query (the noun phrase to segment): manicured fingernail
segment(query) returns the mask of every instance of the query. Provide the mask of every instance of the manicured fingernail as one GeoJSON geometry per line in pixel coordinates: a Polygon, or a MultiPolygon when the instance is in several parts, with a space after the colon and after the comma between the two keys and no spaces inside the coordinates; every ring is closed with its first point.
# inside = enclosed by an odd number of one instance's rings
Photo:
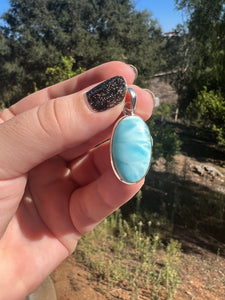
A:
{"type": "Polygon", "coordinates": [[[153,108],[154,106],[155,108],[156,102],[155,95],[152,91],[148,89],[144,89],[145,91],[149,93],[152,97],[154,104],[153,108]]]}
{"type": "Polygon", "coordinates": [[[138,76],[138,69],[133,65],[129,64],[129,65],[133,70],[135,74],[135,79],[133,80],[136,80],[138,76]]]}
{"type": "Polygon", "coordinates": [[[103,82],[87,92],[87,98],[89,103],[93,110],[99,112],[104,111],[113,107],[122,102],[125,97],[127,89],[127,87],[126,82],[124,78],[120,76],[116,76],[103,82]]]}

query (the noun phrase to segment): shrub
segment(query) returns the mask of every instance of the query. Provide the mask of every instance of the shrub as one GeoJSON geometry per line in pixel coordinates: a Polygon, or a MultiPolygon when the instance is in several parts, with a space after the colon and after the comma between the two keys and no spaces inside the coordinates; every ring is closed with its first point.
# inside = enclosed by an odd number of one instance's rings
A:
{"type": "Polygon", "coordinates": [[[175,154],[176,155],[180,150],[181,144],[182,144],[179,138],[172,125],[166,124],[161,122],[157,122],[152,119],[151,118],[148,122],[148,123],[153,140],[153,158],[156,160],[161,157],[163,157],[168,161],[172,161],[175,154]]]}
{"type": "Polygon", "coordinates": [[[219,91],[207,91],[206,86],[197,96],[197,98],[188,106],[187,111],[187,117],[205,129],[213,133],[214,138],[215,136],[216,141],[219,146],[225,147],[225,100],[219,91]]]}
{"type": "Polygon", "coordinates": [[[46,70],[46,74],[48,78],[48,81],[46,82],[46,86],[49,86],[55,84],[55,83],[63,81],[73,77],[85,71],[85,69],[80,67],[74,71],[73,68],[74,63],[75,65],[75,60],[73,57],[69,56],[70,57],[65,56],[61,58],[61,64],[56,66],[47,68],[46,70]]]}

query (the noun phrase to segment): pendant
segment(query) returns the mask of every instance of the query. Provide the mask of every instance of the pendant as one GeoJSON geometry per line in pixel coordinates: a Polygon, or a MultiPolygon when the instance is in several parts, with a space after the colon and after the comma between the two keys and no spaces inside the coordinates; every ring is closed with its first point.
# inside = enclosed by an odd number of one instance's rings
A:
{"type": "Polygon", "coordinates": [[[125,116],[120,119],[116,124],[113,131],[111,142],[111,160],[112,166],[116,176],[123,182],[127,184],[133,184],[138,182],[145,177],[149,169],[151,160],[152,150],[152,140],[149,129],[145,122],[139,117],[135,115],[136,95],[135,91],[129,87],[128,89],[131,99],[131,104],[127,103],[124,108],[124,112],[125,116]],[[128,105],[132,105],[130,109],[128,109],[128,105]]]}

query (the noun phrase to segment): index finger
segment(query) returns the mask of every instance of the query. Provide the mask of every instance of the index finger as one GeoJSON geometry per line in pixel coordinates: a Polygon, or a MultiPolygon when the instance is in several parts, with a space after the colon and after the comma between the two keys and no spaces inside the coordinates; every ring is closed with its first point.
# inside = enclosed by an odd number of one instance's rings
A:
{"type": "Polygon", "coordinates": [[[39,91],[26,97],[10,107],[10,112],[13,116],[21,113],[29,109],[31,109],[49,100],[69,95],[75,93],[84,89],[90,86],[115,76],[121,76],[125,78],[127,84],[132,84],[136,77],[136,74],[133,67],[122,62],[116,61],[103,64],[87,71],[68,80],[59,83],[39,91]]]}

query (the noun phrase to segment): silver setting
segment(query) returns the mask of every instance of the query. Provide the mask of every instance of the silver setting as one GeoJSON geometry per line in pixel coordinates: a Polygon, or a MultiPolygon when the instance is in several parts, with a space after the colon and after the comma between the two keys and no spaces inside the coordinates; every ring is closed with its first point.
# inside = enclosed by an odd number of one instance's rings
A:
{"type": "Polygon", "coordinates": [[[133,115],[135,114],[136,106],[136,101],[137,97],[136,92],[131,88],[129,88],[127,89],[130,95],[131,100],[130,103],[128,101],[124,106],[124,110],[123,108],[124,115],[129,116],[133,115]]]}

